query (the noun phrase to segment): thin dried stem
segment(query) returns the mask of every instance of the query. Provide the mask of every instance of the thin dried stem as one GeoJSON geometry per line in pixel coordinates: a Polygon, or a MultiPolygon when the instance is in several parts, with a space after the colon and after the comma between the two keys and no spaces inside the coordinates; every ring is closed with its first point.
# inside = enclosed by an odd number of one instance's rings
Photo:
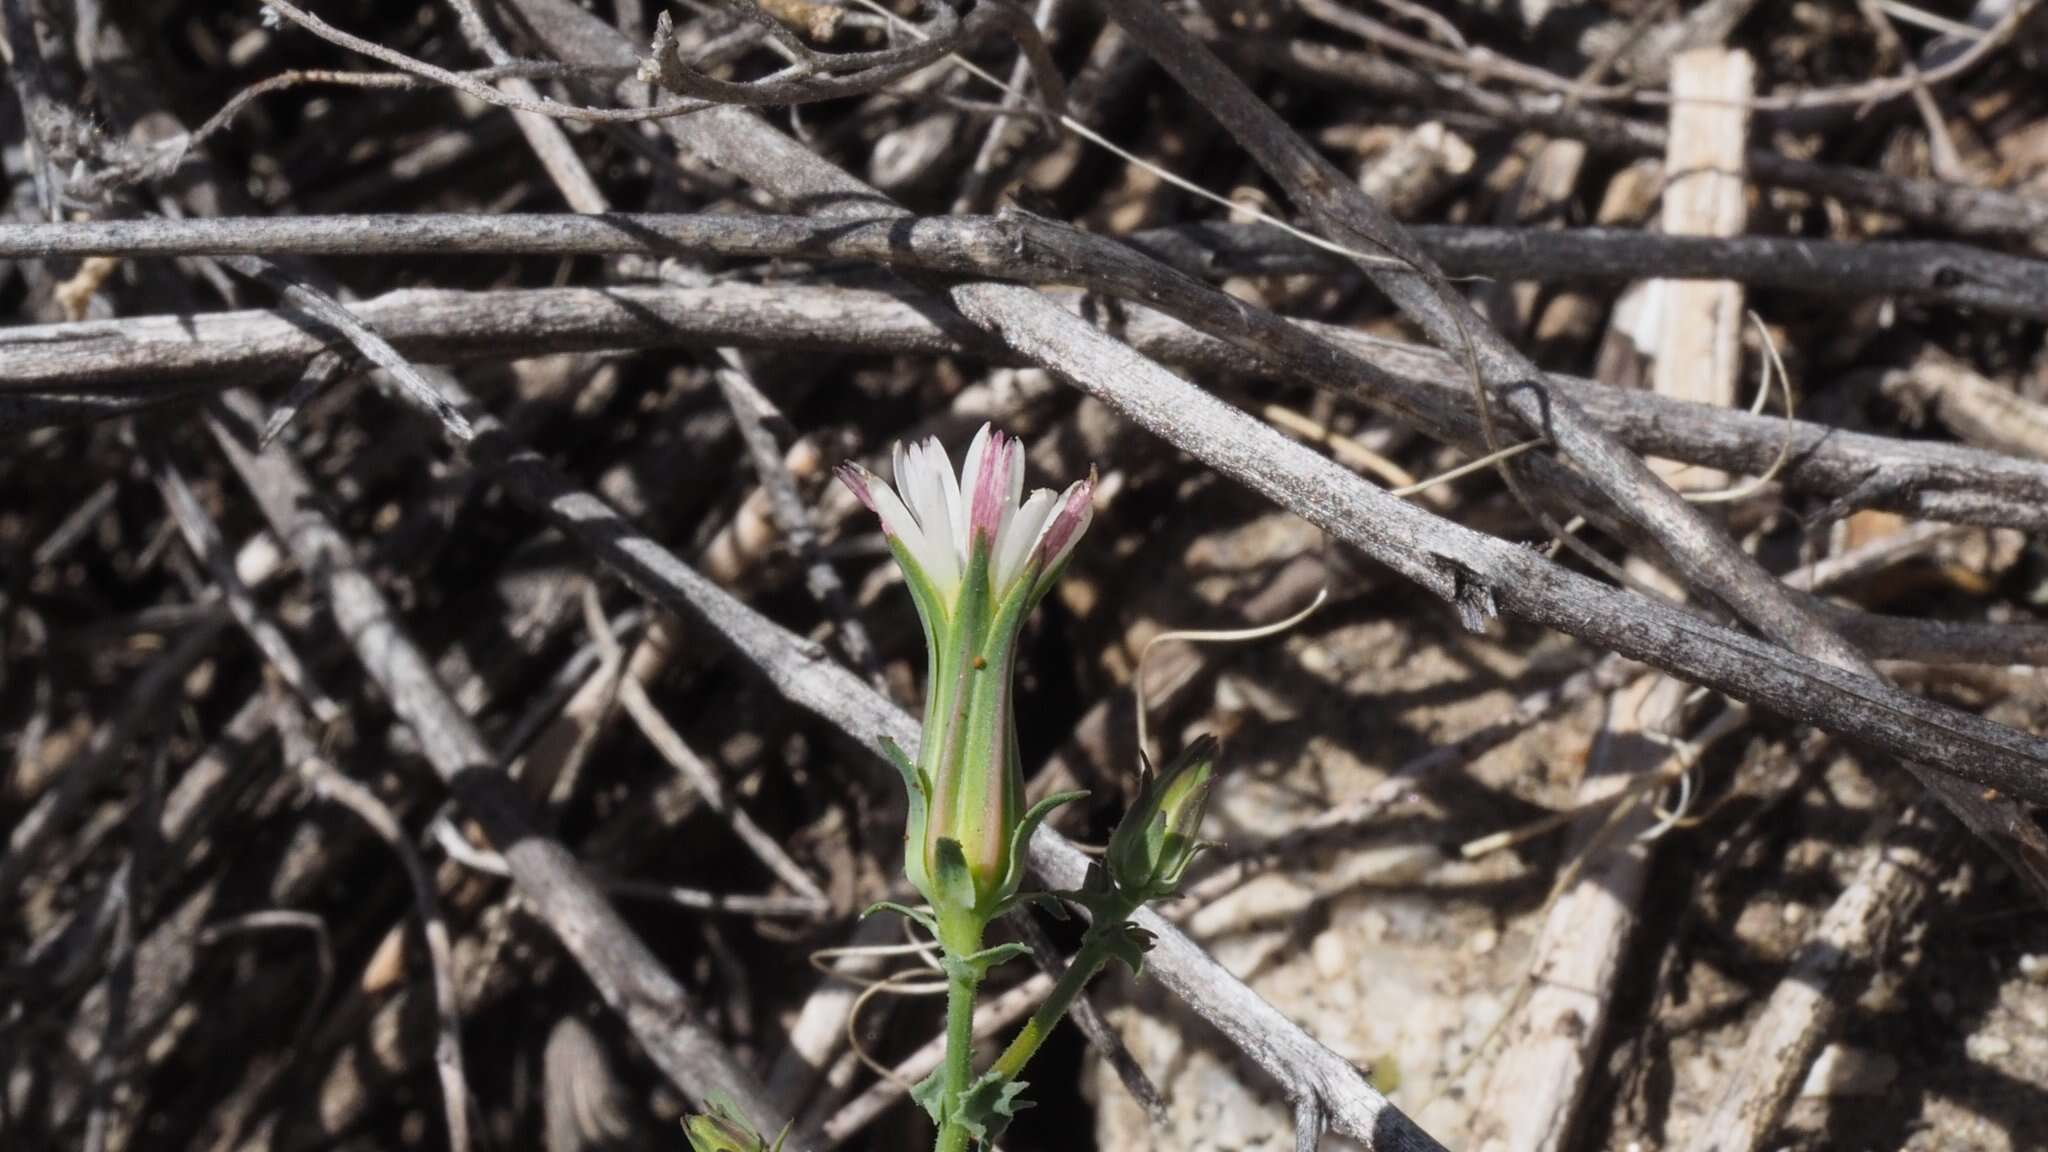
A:
{"type": "Polygon", "coordinates": [[[343,775],[320,754],[293,702],[279,700],[276,715],[286,758],[316,795],[339,804],[361,820],[394,852],[407,876],[427,949],[437,1024],[434,1060],[442,1094],[450,1152],[467,1152],[470,1147],[469,1094],[460,1039],[461,1025],[453,953],[446,921],[441,912],[434,879],[415,848],[409,834],[389,807],[367,788],[343,775]]]}

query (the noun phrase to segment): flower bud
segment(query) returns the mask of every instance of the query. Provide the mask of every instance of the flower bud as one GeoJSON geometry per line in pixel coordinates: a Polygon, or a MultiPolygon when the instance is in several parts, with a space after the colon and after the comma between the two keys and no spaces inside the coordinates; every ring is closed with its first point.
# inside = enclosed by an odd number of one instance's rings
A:
{"type": "Polygon", "coordinates": [[[691,1115],[684,1120],[685,1135],[693,1152],[780,1152],[784,1139],[780,1137],[771,1145],[747,1123],[734,1107],[724,1101],[714,1100],[709,1103],[710,1112],[691,1115]]]}
{"type": "Polygon", "coordinates": [[[1106,862],[1112,883],[1127,896],[1141,902],[1173,896],[1191,862],[1207,844],[1198,835],[1204,817],[1217,745],[1214,737],[1204,736],[1188,747],[1163,772],[1156,774],[1142,768],[1139,796],[1114,831],[1107,850],[1106,862]]]}

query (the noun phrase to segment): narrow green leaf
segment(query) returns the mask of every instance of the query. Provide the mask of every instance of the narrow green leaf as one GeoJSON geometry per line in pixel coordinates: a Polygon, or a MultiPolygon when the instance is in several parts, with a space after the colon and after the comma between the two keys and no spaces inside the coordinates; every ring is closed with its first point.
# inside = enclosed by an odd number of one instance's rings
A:
{"type": "Polygon", "coordinates": [[[1031,807],[1023,816],[1011,834],[1009,849],[1009,872],[1003,881],[1001,890],[1006,903],[1020,888],[1026,866],[1028,843],[1038,826],[1056,810],[1064,805],[1087,797],[1089,793],[1084,789],[1051,794],[1031,807]]]}
{"type": "Polygon", "coordinates": [[[936,936],[937,928],[936,919],[930,912],[891,901],[879,901],[865,908],[861,913],[861,918],[865,919],[879,912],[891,912],[901,915],[925,928],[936,936]]]}

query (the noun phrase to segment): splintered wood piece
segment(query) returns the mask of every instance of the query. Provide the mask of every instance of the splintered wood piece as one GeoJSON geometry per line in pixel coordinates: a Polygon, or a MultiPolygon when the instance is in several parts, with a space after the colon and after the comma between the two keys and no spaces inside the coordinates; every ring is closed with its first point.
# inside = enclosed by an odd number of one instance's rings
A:
{"type": "MultiPolygon", "coordinates": [[[[1607,821],[1588,819],[1573,841],[1578,874],[1550,906],[1538,938],[1531,976],[1535,983],[1488,1078],[1479,1107],[1484,1152],[1551,1152],[1566,1145],[1584,1096],[1646,880],[1650,848],[1635,837],[1650,824],[1648,809],[1638,803],[1607,821]]],[[[1745,219],[1742,168],[1753,67],[1746,54],[1709,47],[1684,53],[1674,63],[1673,89],[1681,100],[1672,109],[1663,223],[1670,234],[1729,236],[1741,233],[1745,219]]],[[[1649,292],[1656,309],[1654,390],[1664,395],[1723,407],[1734,403],[1743,297],[1741,285],[1725,281],[1658,281],[1649,292]]],[[[1595,806],[1665,766],[1672,753],[1644,738],[1643,731],[1680,709],[1688,687],[1674,680],[1648,675],[1613,695],[1601,739],[1603,771],[1589,775],[1579,786],[1575,802],[1595,806]]],[[[1675,597],[1684,592],[1643,559],[1628,563],[1631,576],[1675,597]]],[[[1652,461],[1666,480],[1700,473],[1669,460],[1652,461]]],[[[1727,477],[1713,471],[1700,486],[1721,487],[1727,477]]]]}
{"type": "MultiPolygon", "coordinates": [[[[1671,113],[1666,156],[1662,225],[1667,235],[1740,236],[1746,226],[1745,169],[1748,102],[1754,87],[1754,64],[1746,53],[1715,47],[1681,53],[1673,64],[1671,113]]],[[[1745,295],[1740,283],[1722,280],[1667,280],[1655,282],[1651,292],[1660,305],[1656,328],[1653,387],[1659,394],[1723,407],[1735,404],[1745,295]]],[[[1712,489],[1725,486],[1726,476],[1711,470],[1689,470],[1687,487],[1712,489]]],[[[1659,459],[1655,466],[1670,480],[1683,466],[1659,459]]]]}
{"type": "MultiPolygon", "coordinates": [[[[1609,820],[1589,813],[1574,838],[1572,859],[1584,858],[1578,875],[1550,906],[1536,942],[1530,976],[1534,983],[1492,1069],[1475,1112],[1481,1152],[1548,1152],[1565,1146],[1588,1084],[1647,879],[1651,848],[1636,837],[1652,823],[1649,807],[1639,802],[1609,820]]],[[[1682,706],[1688,686],[1665,676],[1645,675],[1612,695],[1591,772],[1576,791],[1575,804],[1595,805],[1636,784],[1643,774],[1663,771],[1675,753],[1644,738],[1643,730],[1656,726],[1682,706]]]]}

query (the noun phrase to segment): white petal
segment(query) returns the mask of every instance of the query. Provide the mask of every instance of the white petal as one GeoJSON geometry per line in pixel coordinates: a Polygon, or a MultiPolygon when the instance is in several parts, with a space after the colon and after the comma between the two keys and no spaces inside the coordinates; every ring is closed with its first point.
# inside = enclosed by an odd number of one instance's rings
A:
{"type": "Polygon", "coordinates": [[[955,532],[954,539],[962,550],[966,548],[969,537],[972,497],[977,477],[992,434],[992,424],[984,423],[972,440],[964,458],[957,485],[962,497],[955,509],[954,524],[955,532]]]}
{"type": "Polygon", "coordinates": [[[908,491],[912,484],[912,480],[917,468],[909,451],[900,440],[892,446],[892,468],[895,486],[901,491],[908,491]]]}
{"type": "Polygon", "coordinates": [[[941,477],[950,475],[950,466],[943,451],[934,440],[920,446],[914,445],[908,450],[911,472],[909,484],[902,495],[916,516],[931,553],[930,577],[936,583],[949,588],[958,581],[960,569],[952,537],[950,510],[946,503],[941,477]]]}
{"type": "Polygon", "coordinates": [[[898,442],[892,447],[892,461],[894,477],[893,490],[900,504],[920,530],[920,535],[928,538],[928,534],[923,532],[924,524],[919,512],[916,496],[923,470],[922,462],[915,444],[908,445],[898,442]]]}
{"type": "MultiPolygon", "coordinates": [[[[947,542],[961,565],[964,566],[966,537],[962,528],[966,522],[966,509],[958,475],[952,469],[950,461],[941,447],[938,452],[937,483],[942,494],[947,528],[947,542]]],[[[936,446],[938,441],[933,437],[932,443],[936,446]]]]}
{"type": "Polygon", "coordinates": [[[1011,438],[1008,442],[1009,454],[1008,495],[1006,508],[1013,509],[1019,507],[1023,493],[1025,466],[1024,449],[1019,439],[1011,438]]]}
{"type": "Polygon", "coordinates": [[[913,443],[902,448],[904,456],[896,486],[906,506],[917,516],[920,528],[925,530],[928,540],[936,536],[931,530],[932,526],[924,494],[929,486],[929,463],[922,445],[913,443]]]}
{"type": "Polygon", "coordinates": [[[1033,492],[1020,508],[997,547],[994,578],[998,597],[1003,595],[1026,563],[1037,543],[1044,525],[1058,504],[1057,494],[1048,489],[1040,489],[1033,492]]]}
{"type": "Polygon", "coordinates": [[[918,502],[913,496],[925,484],[931,465],[930,454],[926,442],[913,441],[908,443],[897,443],[896,449],[898,473],[896,486],[908,505],[915,510],[918,502]]]}
{"type": "Polygon", "coordinates": [[[869,490],[885,532],[901,541],[927,578],[945,590],[952,586],[940,579],[943,571],[925,534],[918,526],[912,514],[892,487],[882,483],[874,483],[869,490]]]}

